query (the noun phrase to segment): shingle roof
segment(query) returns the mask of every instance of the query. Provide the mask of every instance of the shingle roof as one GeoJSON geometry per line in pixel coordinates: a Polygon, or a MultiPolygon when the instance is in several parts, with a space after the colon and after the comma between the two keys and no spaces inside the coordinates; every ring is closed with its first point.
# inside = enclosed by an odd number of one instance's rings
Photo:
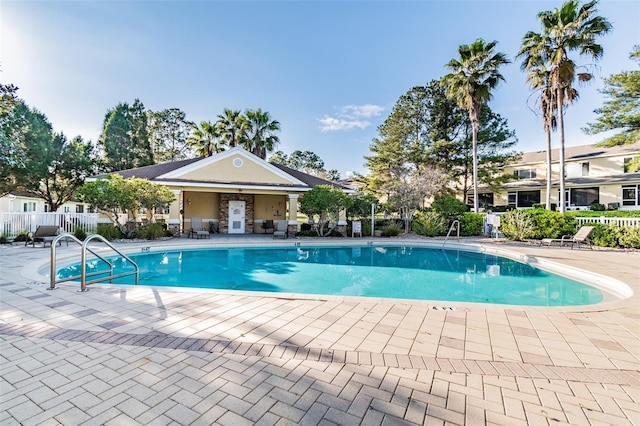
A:
{"type": "MultiPolygon", "coordinates": [[[[581,146],[565,147],[565,161],[591,158],[606,155],[618,155],[625,154],[634,155],[640,151],[640,142],[629,145],[617,146],[608,148],[606,147],[600,147],[593,145],[585,145],[581,146]]],[[[541,151],[527,152],[523,153],[519,162],[522,163],[534,163],[546,161],[546,150],[541,151]]],[[[552,161],[559,161],[559,148],[552,149],[552,161]]]]}
{"type": "MultiPolygon", "coordinates": [[[[190,159],[142,167],[126,170],[114,172],[125,178],[136,177],[155,181],[160,183],[164,181],[171,182],[196,183],[201,182],[195,180],[174,178],[168,179],[158,179],[158,177],[204,159],[202,158],[190,159]]],[[[298,180],[303,182],[305,186],[312,187],[319,185],[330,185],[342,189],[350,189],[345,186],[311,175],[299,171],[276,163],[270,163],[274,166],[298,180]]],[[[246,185],[246,182],[234,182],[226,181],[222,182],[208,181],[206,183],[213,184],[218,183],[231,184],[240,183],[246,185]]],[[[91,177],[95,179],[101,179],[113,173],[108,173],[91,177]]],[[[289,187],[296,186],[300,187],[300,185],[286,184],[288,185],[270,184],[268,186],[284,186],[289,187]]],[[[254,182],[255,185],[263,185],[263,182],[254,182]]]]}

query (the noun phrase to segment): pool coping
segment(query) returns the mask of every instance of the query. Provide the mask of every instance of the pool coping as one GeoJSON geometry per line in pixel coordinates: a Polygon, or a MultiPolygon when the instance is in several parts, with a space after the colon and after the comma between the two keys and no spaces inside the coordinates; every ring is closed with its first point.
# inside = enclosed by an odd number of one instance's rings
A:
{"type": "MultiPolygon", "coordinates": [[[[227,294],[246,294],[265,297],[304,300],[359,301],[381,303],[404,303],[437,307],[463,311],[473,309],[548,309],[566,312],[590,312],[622,308],[632,304],[640,307],[640,280],[637,287],[611,276],[550,260],[543,256],[524,253],[521,250],[534,249],[530,244],[511,245],[506,248],[494,244],[505,242],[492,239],[464,239],[460,241],[446,241],[439,239],[400,238],[386,239],[365,238],[356,240],[352,239],[328,240],[324,238],[289,239],[287,240],[226,241],[211,243],[212,241],[175,239],[155,242],[148,241],[116,244],[116,248],[125,254],[139,253],[141,249],[147,252],[168,249],[233,248],[265,246],[289,246],[299,248],[321,246],[395,246],[410,245],[435,249],[459,250],[476,253],[485,253],[500,256],[524,263],[539,269],[590,285],[603,291],[605,299],[597,304],[570,306],[541,306],[502,304],[440,300],[425,300],[358,296],[287,293],[196,288],[200,291],[210,290],[215,292],[227,294]]],[[[40,272],[50,263],[50,259],[43,259],[23,266],[22,274],[35,282],[49,283],[49,277],[40,272]]],[[[78,261],[78,252],[56,258],[60,263],[56,266],[64,266],[78,261]]],[[[145,287],[175,291],[186,291],[195,289],[188,287],[158,286],[149,286],[145,287]]],[[[565,251],[572,250],[564,247],[545,247],[544,249],[565,251]]],[[[108,248],[104,247],[100,252],[113,252],[108,248]]],[[[100,283],[88,286],[111,286],[100,283]]],[[[69,283],[80,286],[78,281],[69,281],[69,283]]],[[[626,251],[617,251],[617,253],[629,253],[626,251]]]]}

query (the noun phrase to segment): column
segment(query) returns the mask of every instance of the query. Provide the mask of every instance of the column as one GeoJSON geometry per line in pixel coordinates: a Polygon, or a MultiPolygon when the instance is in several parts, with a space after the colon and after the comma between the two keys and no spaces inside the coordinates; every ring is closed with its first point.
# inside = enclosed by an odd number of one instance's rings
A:
{"type": "Polygon", "coordinates": [[[344,236],[346,236],[346,230],[348,222],[347,221],[347,214],[346,209],[340,209],[338,213],[338,219],[337,223],[336,230],[344,236]]]}
{"type": "Polygon", "coordinates": [[[167,224],[168,228],[167,228],[174,236],[179,237],[181,234],[181,211],[183,207],[182,194],[182,190],[171,190],[175,197],[175,199],[169,206],[169,216],[167,224]]]}
{"type": "Polygon", "coordinates": [[[289,206],[288,228],[288,232],[295,234],[298,230],[298,224],[297,220],[298,210],[298,202],[299,194],[288,194],[289,206]]]}

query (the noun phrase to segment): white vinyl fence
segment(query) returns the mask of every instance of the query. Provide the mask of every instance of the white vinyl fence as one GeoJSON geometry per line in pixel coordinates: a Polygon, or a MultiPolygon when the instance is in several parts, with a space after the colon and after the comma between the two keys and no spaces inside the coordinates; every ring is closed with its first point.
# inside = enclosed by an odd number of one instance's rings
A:
{"type": "Polygon", "coordinates": [[[21,233],[26,232],[35,232],[38,226],[42,225],[55,226],[59,226],[62,232],[73,233],[78,227],[89,233],[95,233],[97,229],[98,213],[58,213],[54,212],[48,213],[24,213],[18,212],[4,213],[0,212],[0,235],[9,238],[14,238],[21,233]]]}
{"type": "Polygon", "coordinates": [[[640,218],[616,217],[606,217],[602,216],[600,217],[576,217],[577,222],[581,226],[588,223],[592,223],[603,224],[607,225],[612,223],[620,227],[623,226],[640,227],[640,218]]]}

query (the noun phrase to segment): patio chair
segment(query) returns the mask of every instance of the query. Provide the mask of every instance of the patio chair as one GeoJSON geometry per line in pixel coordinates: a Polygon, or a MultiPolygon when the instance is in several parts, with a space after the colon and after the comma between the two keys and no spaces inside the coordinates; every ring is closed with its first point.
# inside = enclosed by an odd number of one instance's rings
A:
{"type": "Polygon", "coordinates": [[[264,233],[266,234],[268,229],[274,230],[274,221],[272,220],[264,220],[262,223],[262,228],[264,229],[264,233]]]}
{"type": "Polygon", "coordinates": [[[571,250],[576,244],[580,249],[580,244],[588,244],[590,249],[592,249],[592,243],[588,237],[595,227],[593,226],[583,226],[572,236],[566,235],[559,239],[555,239],[547,238],[541,240],[540,246],[545,245],[550,246],[556,243],[560,246],[564,246],[566,244],[571,243],[571,250]]]}
{"type": "Polygon", "coordinates": [[[280,238],[284,239],[288,238],[288,224],[286,220],[279,220],[278,222],[277,220],[276,228],[273,233],[273,238],[280,238]]]}
{"type": "MultiPolygon", "coordinates": [[[[42,225],[38,226],[35,232],[31,237],[31,243],[34,248],[36,242],[43,242],[43,248],[45,248],[47,243],[51,245],[54,239],[58,236],[60,232],[60,228],[57,226],[52,226],[42,225]]],[[[25,241],[25,246],[29,245],[29,241],[25,241]]],[[[62,241],[61,239],[57,244],[61,245],[62,241]]],[[[68,240],[64,239],[66,240],[68,247],[68,240]]]]}
{"type": "Polygon", "coordinates": [[[198,239],[202,237],[203,238],[210,238],[210,234],[209,231],[204,229],[202,222],[202,218],[198,217],[191,217],[191,224],[190,237],[193,238],[194,236],[198,239]]]}

